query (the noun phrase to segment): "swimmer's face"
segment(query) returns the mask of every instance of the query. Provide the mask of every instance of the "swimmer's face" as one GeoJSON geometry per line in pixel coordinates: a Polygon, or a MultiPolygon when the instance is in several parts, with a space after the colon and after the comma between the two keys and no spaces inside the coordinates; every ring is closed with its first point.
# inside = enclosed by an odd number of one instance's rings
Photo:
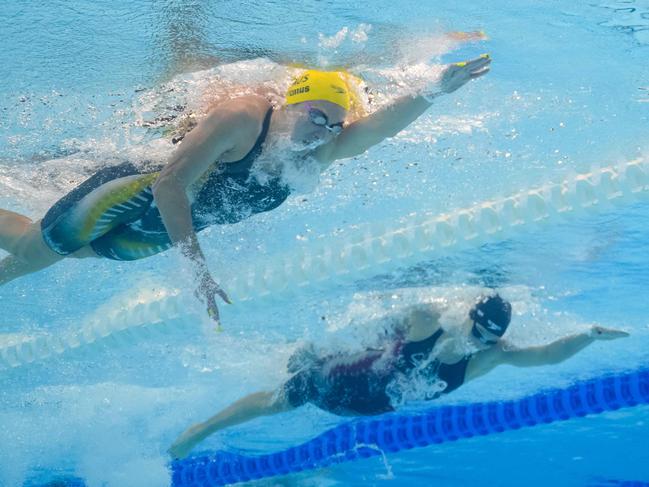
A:
{"type": "Polygon", "coordinates": [[[342,130],[343,125],[347,112],[344,108],[336,104],[322,100],[304,102],[289,106],[289,110],[295,117],[295,122],[293,130],[291,134],[291,141],[302,149],[312,149],[330,141],[342,130]]]}

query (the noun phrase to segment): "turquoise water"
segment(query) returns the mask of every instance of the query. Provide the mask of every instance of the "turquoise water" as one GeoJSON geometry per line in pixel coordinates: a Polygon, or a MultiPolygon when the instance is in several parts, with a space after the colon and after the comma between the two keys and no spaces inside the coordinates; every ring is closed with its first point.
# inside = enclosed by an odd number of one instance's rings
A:
{"type": "MultiPolygon", "coordinates": [[[[490,52],[494,60],[491,74],[439,102],[406,131],[357,158],[339,162],[277,210],[236,225],[210,229],[201,237],[214,273],[314,244],[353,225],[396,220],[413,212],[436,214],[604,165],[647,155],[649,119],[649,4],[645,2],[514,4],[507,2],[448,4],[372,2],[111,2],[110,6],[77,1],[6,5],[1,13],[3,48],[0,52],[0,206],[39,218],[55,200],[99,168],[117,161],[164,158],[173,147],[144,122],[177,113],[174,107],[199,108],[201,95],[218,75],[242,84],[267,79],[280,85],[283,65],[292,62],[351,66],[374,83],[378,94],[388,98],[396,67],[427,61],[438,64],[490,52]],[[483,29],[489,40],[457,46],[443,36],[446,31],[483,29]]],[[[193,317],[183,331],[138,337],[2,372],[0,397],[0,486],[20,486],[66,474],[84,478],[88,486],[167,486],[165,450],[179,432],[248,392],[277,386],[286,376],[284,363],[298,342],[314,339],[324,347],[363,347],[377,332],[369,323],[392,304],[391,294],[406,302],[411,292],[466,301],[483,287],[497,285],[512,298],[516,312],[511,339],[520,344],[539,343],[595,323],[624,328],[633,333],[630,339],[596,344],[572,360],[553,368],[519,369],[504,367],[444,399],[449,402],[510,398],[608,371],[631,369],[649,363],[649,322],[646,317],[648,215],[646,202],[560,224],[534,228],[522,236],[448,255],[431,255],[417,264],[361,279],[312,287],[290,297],[222,308],[225,332],[216,335],[207,324],[193,317]]],[[[345,465],[284,480],[297,485],[547,485],[610,485],[610,481],[649,481],[649,451],[646,446],[647,407],[564,423],[442,445],[345,465]]],[[[45,334],[59,334],[159,293],[187,289],[174,252],[137,262],[69,261],[1,288],[1,341],[8,344],[45,334]]],[[[342,419],[308,408],[230,429],[204,442],[203,448],[272,451],[312,437],[342,419]]]]}

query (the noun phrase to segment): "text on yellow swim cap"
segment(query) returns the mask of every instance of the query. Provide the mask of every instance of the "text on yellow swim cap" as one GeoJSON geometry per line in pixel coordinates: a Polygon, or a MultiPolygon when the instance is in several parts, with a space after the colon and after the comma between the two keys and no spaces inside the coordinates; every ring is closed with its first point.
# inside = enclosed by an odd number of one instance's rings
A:
{"type": "Polygon", "coordinates": [[[351,97],[349,87],[344,73],[336,71],[329,72],[314,70],[307,70],[298,76],[289,87],[286,96],[286,104],[294,104],[306,101],[321,100],[325,100],[343,107],[345,110],[349,110],[351,97]]]}

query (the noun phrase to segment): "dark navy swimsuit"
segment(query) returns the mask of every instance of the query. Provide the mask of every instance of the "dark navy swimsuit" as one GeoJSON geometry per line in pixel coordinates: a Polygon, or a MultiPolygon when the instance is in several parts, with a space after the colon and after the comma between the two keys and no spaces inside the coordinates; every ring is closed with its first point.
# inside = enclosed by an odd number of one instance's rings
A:
{"type": "MultiPolygon", "coordinates": [[[[106,168],[100,171],[56,203],[48,212],[41,223],[43,238],[50,248],[59,254],[67,255],[89,244],[98,255],[117,260],[134,260],[152,255],[167,249],[172,245],[153,199],[152,186],[159,172],[142,173],[134,164],[125,163],[120,165],[106,168]]],[[[252,165],[262,151],[270,124],[273,109],[269,109],[265,117],[260,135],[249,153],[239,161],[221,164],[206,177],[191,206],[193,225],[197,232],[211,225],[238,223],[254,214],[272,210],[285,201],[290,193],[288,186],[283,183],[279,177],[272,177],[262,185],[251,173],[252,165]]]]}
{"type": "MultiPolygon", "coordinates": [[[[283,387],[283,391],[289,403],[295,408],[310,402],[323,410],[342,415],[374,415],[389,412],[394,410],[386,390],[398,373],[411,375],[422,359],[427,358],[444,331],[440,328],[431,336],[421,341],[398,344],[392,354],[379,350],[370,350],[351,356],[336,355],[317,360],[310,366],[294,375],[283,387]]],[[[432,381],[439,380],[446,382],[446,387],[440,394],[447,394],[464,384],[467,365],[471,357],[470,355],[453,364],[447,364],[434,360],[420,373],[432,381]]]]}

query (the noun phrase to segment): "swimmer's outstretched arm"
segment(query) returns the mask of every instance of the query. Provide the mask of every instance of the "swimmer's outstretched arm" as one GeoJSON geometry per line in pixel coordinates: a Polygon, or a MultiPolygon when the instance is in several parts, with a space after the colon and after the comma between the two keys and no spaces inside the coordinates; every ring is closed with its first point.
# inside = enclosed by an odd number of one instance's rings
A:
{"type": "Polygon", "coordinates": [[[237,401],[230,406],[215,415],[203,423],[199,423],[186,430],[171,446],[168,451],[172,458],[184,458],[199,443],[212,434],[221,429],[243,423],[262,416],[272,415],[294,409],[285,398],[283,394],[274,392],[257,392],[249,395],[237,401]]]}
{"type": "Polygon", "coordinates": [[[428,93],[426,97],[421,95],[415,96],[404,96],[374,113],[347,126],[331,143],[323,145],[316,153],[316,157],[324,161],[330,162],[339,159],[353,157],[361,154],[385,139],[396,135],[420,116],[431,106],[433,98],[456,90],[471,80],[482,76],[488,72],[491,59],[487,54],[470,61],[449,65],[444,71],[438,85],[438,91],[434,93],[428,93]]]}
{"type": "Polygon", "coordinates": [[[531,347],[514,350],[501,350],[502,363],[523,367],[537,366],[558,364],[570,358],[597,340],[611,340],[619,338],[628,337],[629,333],[619,330],[606,328],[598,326],[594,326],[588,330],[578,334],[564,337],[547,345],[531,347]]]}
{"type": "Polygon", "coordinates": [[[469,364],[467,371],[467,381],[485,374],[498,365],[507,364],[519,367],[528,367],[558,364],[570,358],[597,340],[611,340],[630,336],[627,332],[598,326],[594,326],[579,334],[564,337],[546,345],[522,348],[518,349],[505,346],[494,347],[476,354],[469,364]]]}
{"type": "Polygon", "coordinates": [[[558,364],[570,358],[597,340],[612,340],[629,336],[629,332],[597,326],[593,326],[588,330],[578,334],[564,337],[546,345],[516,349],[501,345],[475,354],[468,366],[466,374],[466,381],[472,380],[487,373],[497,366],[503,364],[507,364],[519,367],[531,367],[558,364]]]}

